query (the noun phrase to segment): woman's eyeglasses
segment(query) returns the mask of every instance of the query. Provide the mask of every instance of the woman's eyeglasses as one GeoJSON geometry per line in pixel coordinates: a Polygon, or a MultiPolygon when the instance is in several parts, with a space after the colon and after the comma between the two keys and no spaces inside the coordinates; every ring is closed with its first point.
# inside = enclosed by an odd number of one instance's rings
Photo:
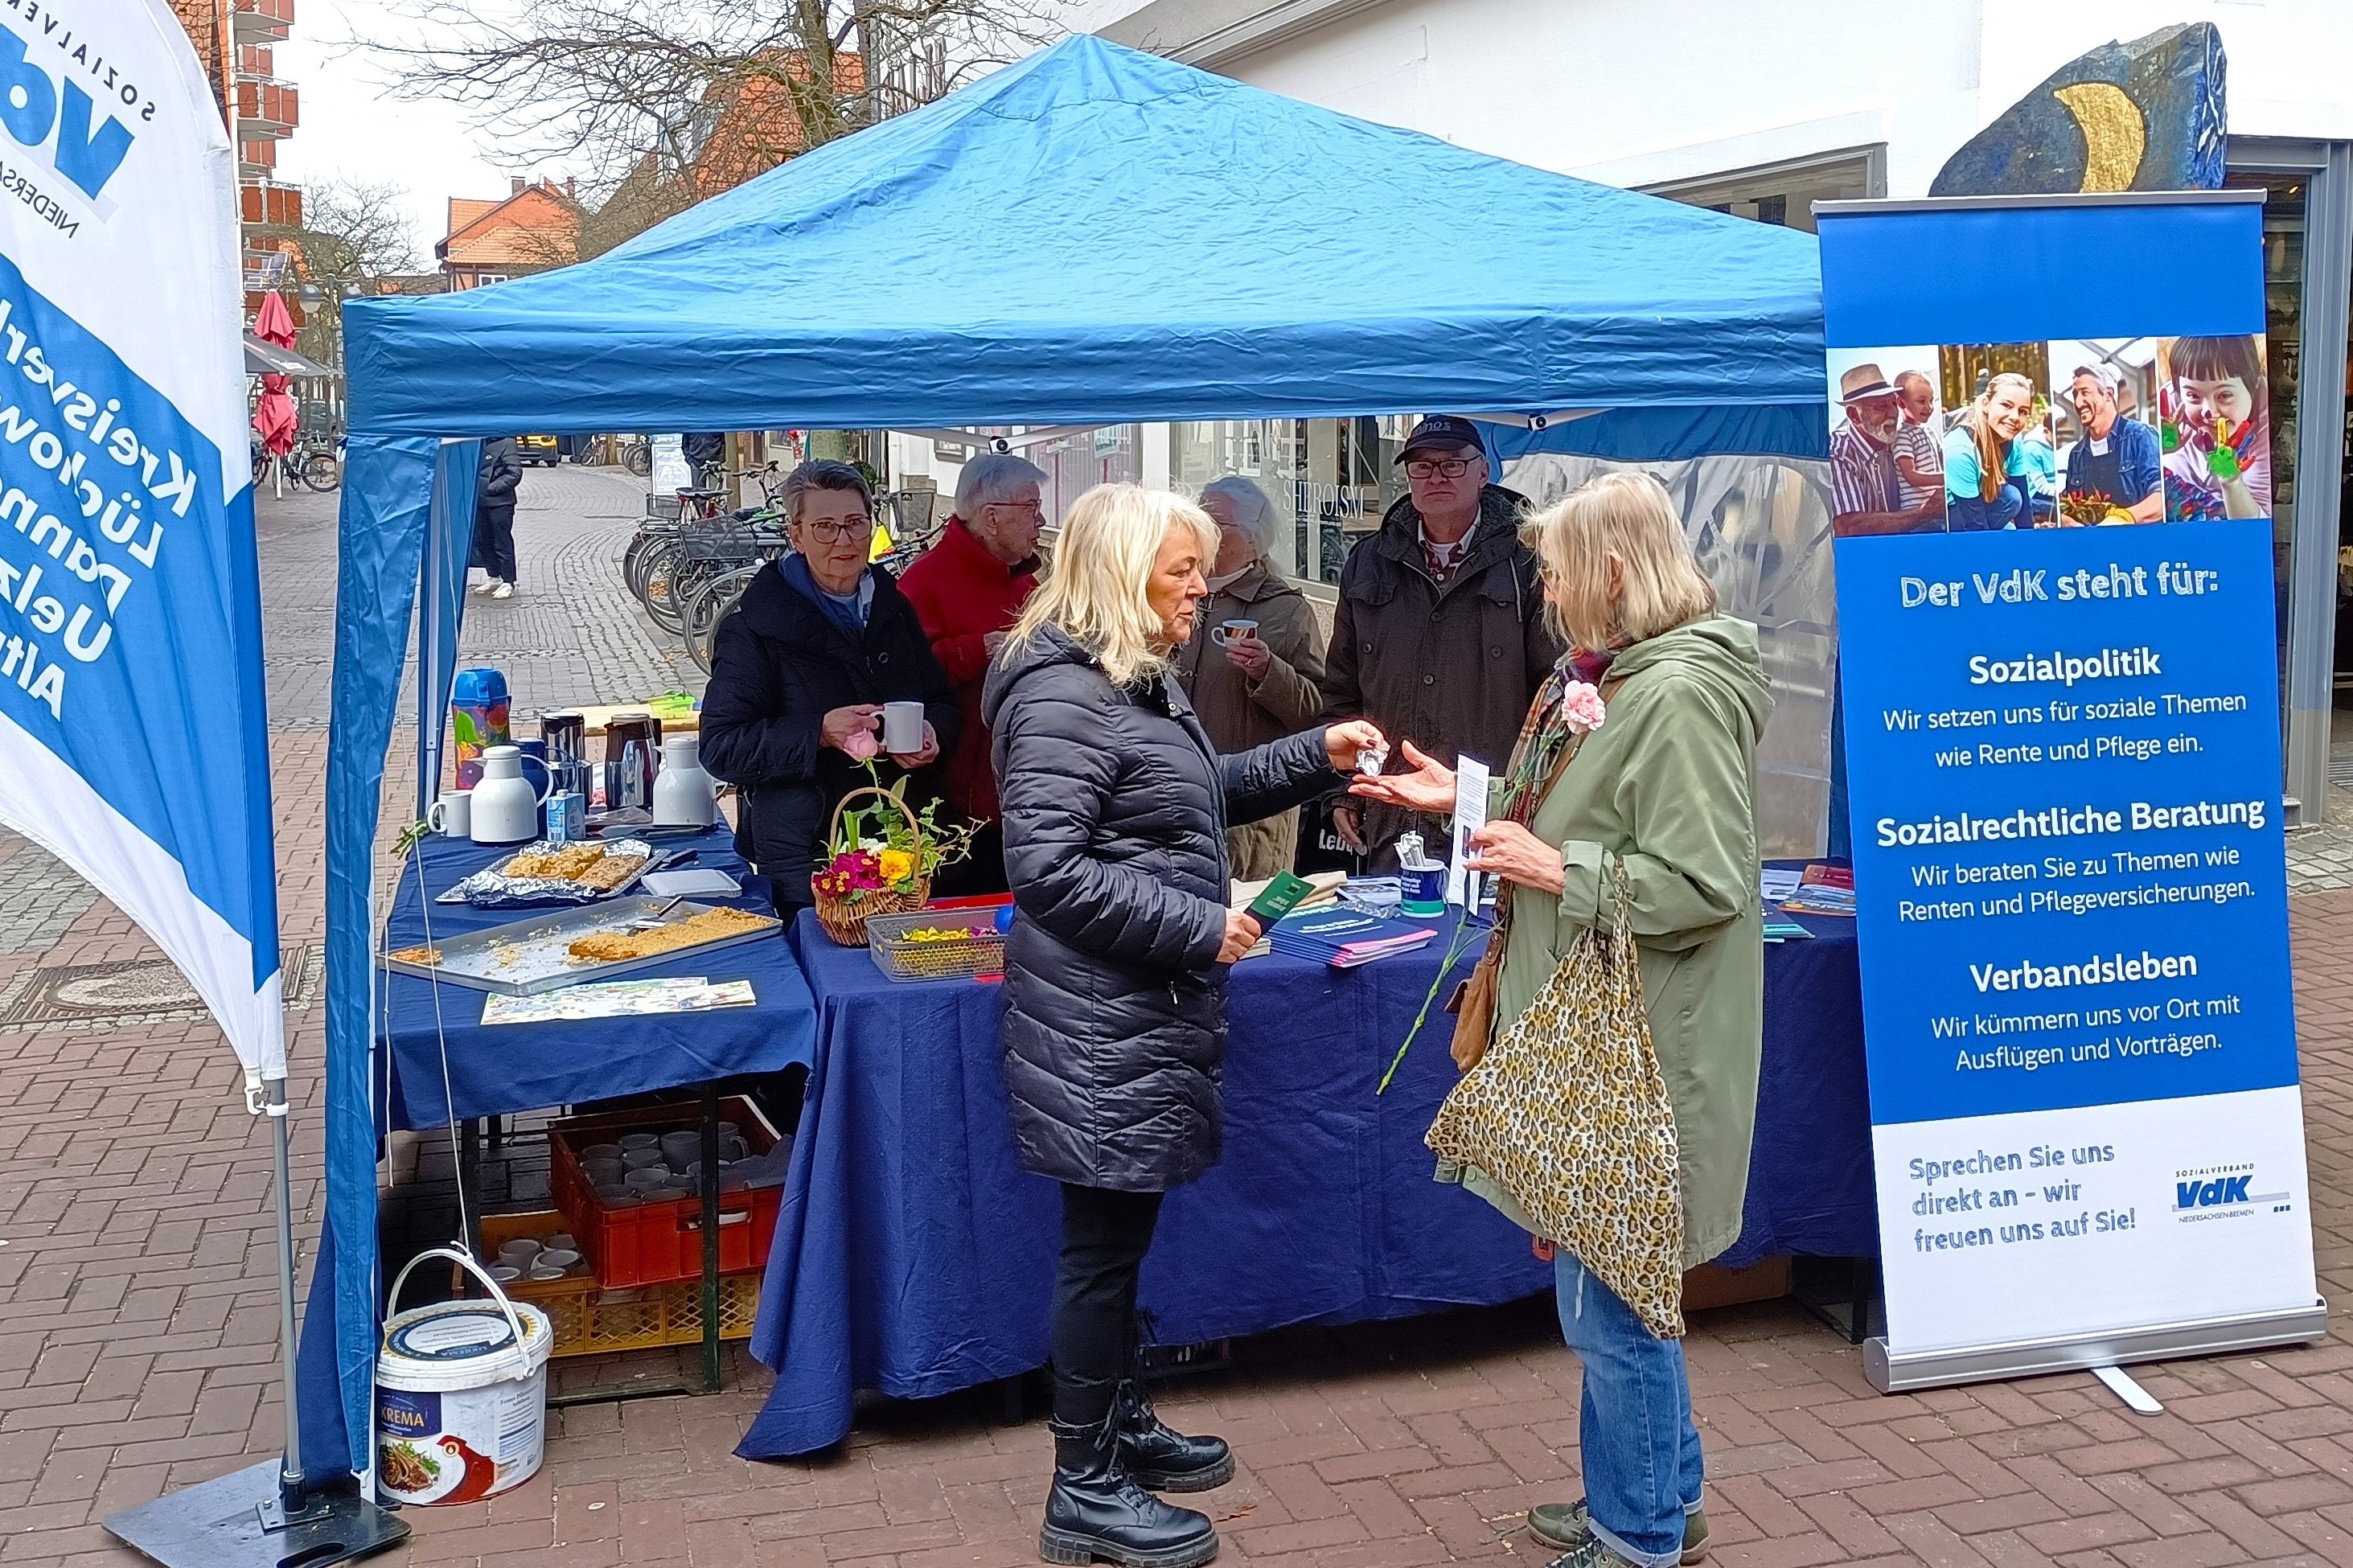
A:
{"type": "Polygon", "coordinates": [[[872,531],[872,521],[870,516],[836,521],[828,520],[804,521],[798,525],[805,534],[813,542],[829,543],[869,537],[872,531]]]}
{"type": "Polygon", "coordinates": [[[1480,459],[1451,458],[1448,459],[1417,459],[1408,461],[1404,466],[1407,474],[1410,479],[1426,479],[1434,477],[1459,478],[1466,473],[1472,463],[1480,459]]]}

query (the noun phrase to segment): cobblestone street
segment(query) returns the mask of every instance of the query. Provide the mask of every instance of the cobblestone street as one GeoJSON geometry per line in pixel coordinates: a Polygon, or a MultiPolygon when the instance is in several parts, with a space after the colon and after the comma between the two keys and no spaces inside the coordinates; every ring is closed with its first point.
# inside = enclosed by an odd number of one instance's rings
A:
{"type": "MultiPolygon", "coordinates": [[[[0,835],[0,1568],[135,1563],[100,1527],[113,1510],[275,1453],[280,1441],[267,1130],[244,1112],[232,1057],[167,965],[121,916],[39,849],[0,835]]],[[[1883,1398],[1866,1384],[1858,1351],[1788,1300],[1697,1314],[1689,1343],[1717,1563],[1735,1568],[1862,1563],[1957,1568],[2168,1568],[2248,1563],[2353,1564],[2353,1342],[2140,1369],[2166,1414],[2139,1419],[2082,1373],[1883,1398]]],[[[1232,1368],[1172,1383],[1160,1404],[1173,1422],[1232,1438],[1241,1473],[1208,1500],[1231,1563],[1343,1568],[1548,1560],[1516,1523],[1530,1502],[1577,1496],[1577,1368],[1541,1302],[1345,1331],[1293,1331],[1240,1344],[1232,1368]]],[[[1050,1451],[1042,1421],[1009,1427],[986,1395],[871,1409],[842,1453],[818,1463],[749,1465],[731,1452],[767,1387],[765,1372],[733,1357],[727,1393],[560,1411],[542,1474],[500,1500],[406,1513],[417,1535],[385,1564],[1011,1568],[1032,1563],[1050,1451]]],[[[642,510],[642,482],[575,468],[528,470],[518,513],[519,595],[468,605],[467,658],[505,669],[519,710],[702,688],[695,667],[649,623],[618,582],[617,554],[642,510]]],[[[323,936],[322,804],[334,584],[333,496],[262,500],[260,530],[297,1128],[297,1233],[315,1237],[321,1204],[317,1093],[323,1039],[313,956],[323,936]]],[[[2291,917],[2319,1272],[2332,1302],[2353,1296],[2353,826],[2292,837],[2291,917]]],[[[412,736],[392,736],[386,800],[411,800],[412,736]]]]}

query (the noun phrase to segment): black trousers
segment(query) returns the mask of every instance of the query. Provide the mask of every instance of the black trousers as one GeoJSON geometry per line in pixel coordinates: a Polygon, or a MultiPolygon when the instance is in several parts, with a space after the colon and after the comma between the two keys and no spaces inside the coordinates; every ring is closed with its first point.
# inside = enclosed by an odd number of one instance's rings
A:
{"type": "Polygon", "coordinates": [[[517,581],[512,506],[501,507],[484,507],[478,510],[470,563],[482,568],[491,577],[512,584],[517,581]]]}
{"type": "Polygon", "coordinates": [[[1165,1194],[1158,1193],[1131,1193],[1063,1184],[1063,1233],[1053,1301],[1054,1417],[1067,1425],[1099,1426],[1106,1419],[1119,1382],[1125,1373],[1129,1328],[1134,1315],[1141,1262],[1148,1249],[1165,1194]]]}

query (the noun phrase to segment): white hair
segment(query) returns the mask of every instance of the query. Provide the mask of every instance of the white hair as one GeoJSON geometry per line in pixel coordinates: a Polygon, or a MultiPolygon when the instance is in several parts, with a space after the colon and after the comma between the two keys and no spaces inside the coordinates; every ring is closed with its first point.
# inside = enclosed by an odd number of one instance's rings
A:
{"type": "Polygon", "coordinates": [[[1017,492],[1034,486],[1042,486],[1048,477],[1043,469],[1021,457],[1008,453],[986,453],[971,458],[962,468],[955,492],[955,514],[969,523],[985,506],[1010,500],[1017,492]]]}
{"type": "Polygon", "coordinates": [[[1074,502],[1066,517],[1048,574],[1026,604],[999,652],[998,662],[1008,664],[1050,624],[1095,657],[1106,676],[1118,687],[1160,674],[1168,667],[1166,652],[1154,647],[1164,625],[1148,596],[1160,550],[1173,530],[1187,530],[1196,549],[1198,570],[1205,570],[1217,550],[1217,526],[1195,503],[1177,494],[1115,481],[1092,488],[1074,502]]]}
{"type": "Polygon", "coordinates": [[[1257,483],[1242,476],[1226,476],[1209,481],[1201,490],[1203,500],[1213,494],[1225,496],[1232,505],[1238,526],[1253,542],[1261,561],[1273,570],[1270,555],[1277,544],[1277,514],[1272,501],[1257,483]]]}

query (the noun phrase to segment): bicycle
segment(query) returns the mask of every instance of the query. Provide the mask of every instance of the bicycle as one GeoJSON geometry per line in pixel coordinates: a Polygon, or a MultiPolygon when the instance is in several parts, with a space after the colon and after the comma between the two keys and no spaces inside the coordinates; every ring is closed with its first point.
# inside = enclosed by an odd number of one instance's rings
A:
{"type": "Polygon", "coordinates": [[[339,489],[343,469],[342,442],[340,438],[331,442],[320,438],[307,442],[293,454],[299,460],[297,473],[301,482],[315,492],[327,493],[339,489]]]}
{"type": "Polygon", "coordinates": [[[341,464],[333,449],[314,440],[307,441],[283,456],[270,453],[258,439],[249,445],[253,466],[252,485],[257,491],[275,479],[282,490],[301,488],[319,492],[332,492],[340,487],[341,464]]]}
{"type": "MultiPolygon", "coordinates": [[[[706,674],[712,673],[718,629],[736,608],[765,561],[742,565],[702,583],[689,591],[682,610],[686,652],[706,674]]],[[[875,559],[896,575],[936,542],[944,530],[945,519],[936,511],[936,491],[894,491],[877,498],[886,510],[892,547],[875,559]]]]}

